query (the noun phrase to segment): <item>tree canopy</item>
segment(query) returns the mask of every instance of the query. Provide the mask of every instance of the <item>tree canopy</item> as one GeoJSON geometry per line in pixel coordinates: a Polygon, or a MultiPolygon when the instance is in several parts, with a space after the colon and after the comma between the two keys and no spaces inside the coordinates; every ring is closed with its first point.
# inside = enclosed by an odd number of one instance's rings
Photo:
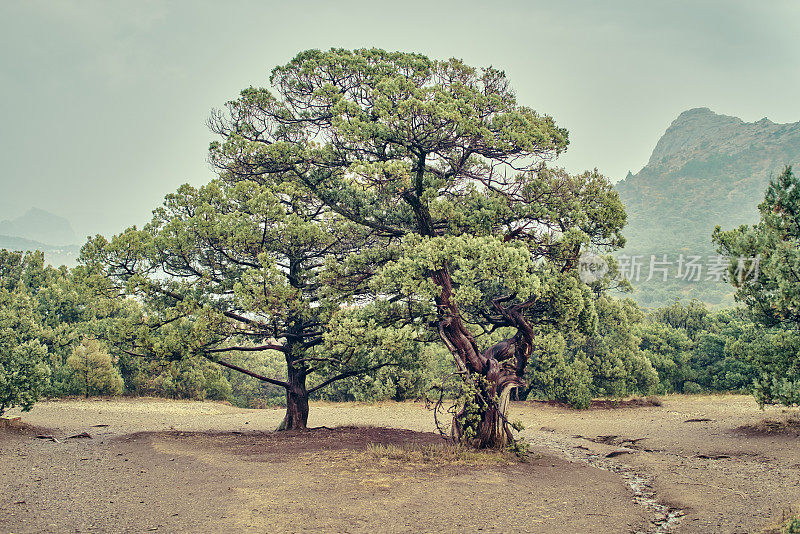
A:
{"type": "Polygon", "coordinates": [[[98,267],[128,295],[136,295],[146,305],[141,316],[129,322],[118,342],[129,354],[175,360],[197,355],[286,390],[287,414],[281,428],[306,428],[308,413],[308,395],[336,380],[372,371],[391,363],[395,353],[387,351],[337,351],[337,330],[327,328],[334,315],[348,315],[348,310],[341,308],[354,293],[340,289],[348,285],[346,278],[336,277],[337,292],[330,289],[328,263],[344,260],[348,254],[372,248],[371,233],[335,215],[300,186],[288,182],[244,181],[232,183],[216,180],[199,188],[186,185],[167,197],[163,206],[155,210],[153,220],[141,230],[132,228],[108,241],[98,235],[83,248],[83,260],[98,267]],[[265,376],[232,362],[229,354],[275,351],[283,355],[286,364],[284,376],[265,376]],[[325,377],[309,387],[306,378],[315,373],[325,377]]]}
{"type": "Polygon", "coordinates": [[[545,328],[592,328],[595,320],[590,291],[575,274],[582,250],[612,248],[623,245],[624,209],[608,181],[595,171],[572,176],[544,164],[567,149],[568,133],[550,118],[518,103],[503,72],[493,68],[478,70],[456,59],[439,61],[417,54],[368,49],[354,50],[304,51],[286,65],[273,69],[270,81],[274,89],[250,88],[212,117],[211,126],[224,140],[211,144],[211,159],[223,180],[290,183],[301,185],[333,212],[381,238],[394,253],[364,261],[331,262],[345,276],[359,270],[375,301],[402,302],[426,320],[455,358],[458,370],[474,386],[475,396],[465,402],[478,406],[478,420],[467,421],[467,405],[453,421],[456,435],[479,446],[500,446],[510,436],[504,408],[511,390],[524,384],[523,376],[537,338],[545,328]],[[506,332],[508,339],[498,340],[495,332],[506,332]]]}
{"type": "Polygon", "coordinates": [[[747,306],[755,320],[765,328],[749,327],[734,348],[739,354],[753,362],[759,373],[755,381],[755,396],[760,403],[800,404],[800,360],[797,349],[800,345],[800,223],[800,182],[788,166],[781,174],[770,180],[763,202],[759,205],[760,221],[755,225],[743,225],[728,232],[716,227],[713,238],[719,249],[729,260],[729,280],[736,290],[735,299],[747,306]]]}

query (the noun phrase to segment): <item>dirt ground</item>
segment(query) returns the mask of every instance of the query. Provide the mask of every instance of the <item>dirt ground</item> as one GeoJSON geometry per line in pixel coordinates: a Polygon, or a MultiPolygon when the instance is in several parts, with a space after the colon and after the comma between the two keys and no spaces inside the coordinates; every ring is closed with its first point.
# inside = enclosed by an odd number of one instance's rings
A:
{"type": "Polygon", "coordinates": [[[539,532],[543,533],[608,532],[762,532],[777,525],[800,501],[800,425],[786,424],[798,411],[770,408],[761,412],[751,397],[740,396],[679,396],[663,398],[663,405],[605,405],[584,412],[542,403],[514,403],[511,418],[523,421],[533,453],[525,464],[498,454],[466,460],[426,459],[391,452],[441,447],[431,413],[418,403],[344,404],[313,404],[310,426],[324,427],[304,433],[272,433],[282,417],[281,410],[245,410],[223,404],[149,399],[41,402],[26,414],[8,413],[29,427],[0,429],[0,532],[539,532]],[[86,433],[92,437],[69,437],[86,433]]]}

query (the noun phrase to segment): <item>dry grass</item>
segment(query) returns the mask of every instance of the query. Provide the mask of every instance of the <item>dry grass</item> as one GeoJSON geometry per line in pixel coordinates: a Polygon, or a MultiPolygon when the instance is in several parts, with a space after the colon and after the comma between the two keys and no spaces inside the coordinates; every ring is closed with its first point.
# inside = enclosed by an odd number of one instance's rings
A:
{"type": "Polygon", "coordinates": [[[660,397],[652,395],[645,397],[645,401],[651,405],[657,407],[663,406],[663,402],[660,397]]]}
{"type": "Polygon", "coordinates": [[[371,443],[367,446],[365,453],[371,459],[384,459],[417,464],[442,465],[509,465],[519,463],[521,459],[512,453],[505,451],[478,450],[448,443],[443,443],[434,445],[428,444],[402,444],[398,445],[371,443]]]}
{"type": "Polygon", "coordinates": [[[748,435],[774,435],[779,434],[800,437],[800,416],[795,413],[775,419],[765,419],[755,424],[739,426],[737,430],[748,435]]]}

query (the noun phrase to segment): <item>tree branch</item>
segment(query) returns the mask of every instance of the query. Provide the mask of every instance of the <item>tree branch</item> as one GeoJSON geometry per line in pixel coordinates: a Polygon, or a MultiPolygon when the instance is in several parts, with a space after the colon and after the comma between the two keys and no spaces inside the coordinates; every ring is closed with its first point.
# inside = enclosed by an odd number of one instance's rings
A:
{"type": "Polygon", "coordinates": [[[274,379],[260,375],[254,372],[235,365],[222,360],[216,360],[209,358],[209,360],[222,366],[242,373],[262,381],[288,389],[290,385],[286,382],[274,379]]]}
{"type": "Polygon", "coordinates": [[[321,389],[334,382],[342,379],[367,373],[381,368],[387,366],[399,366],[399,363],[384,363],[379,365],[364,369],[345,372],[335,376],[308,390],[307,392],[309,395],[321,389]]]}
{"type": "Polygon", "coordinates": [[[275,350],[284,352],[286,348],[280,345],[266,344],[267,345],[251,346],[236,346],[219,348],[209,349],[202,349],[202,352],[207,353],[217,353],[235,351],[254,352],[266,350],[275,350]]]}

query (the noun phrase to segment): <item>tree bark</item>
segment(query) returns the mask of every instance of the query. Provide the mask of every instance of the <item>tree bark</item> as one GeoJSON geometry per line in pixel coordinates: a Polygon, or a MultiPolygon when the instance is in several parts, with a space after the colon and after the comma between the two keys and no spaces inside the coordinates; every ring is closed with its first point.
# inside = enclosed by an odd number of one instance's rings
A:
{"type": "Polygon", "coordinates": [[[480,353],[474,338],[462,321],[457,304],[452,299],[452,279],[449,271],[446,267],[431,273],[432,280],[443,289],[436,301],[440,316],[439,327],[440,335],[454,356],[461,370],[466,372],[465,379],[474,381],[478,391],[469,406],[465,406],[453,419],[453,437],[459,441],[468,441],[477,448],[504,448],[512,438],[511,430],[506,416],[508,404],[512,390],[526,385],[523,377],[532,348],[532,329],[529,322],[522,316],[522,311],[532,303],[525,303],[504,307],[496,301],[495,306],[508,322],[509,326],[516,327],[518,332],[511,338],[500,342],[480,353]],[[476,409],[480,418],[477,424],[467,419],[476,409]]]}
{"type": "Polygon", "coordinates": [[[303,430],[307,429],[307,425],[309,410],[309,397],[306,385],[306,373],[305,369],[295,367],[290,359],[290,355],[287,355],[288,386],[286,389],[286,413],[284,418],[277,430],[303,430]]]}
{"type": "MultiPolygon", "coordinates": [[[[283,421],[277,430],[306,430],[309,411],[309,395],[306,385],[307,369],[304,363],[296,364],[297,357],[296,350],[302,348],[302,340],[306,325],[302,317],[298,315],[291,318],[285,344],[283,348],[287,365],[286,414],[283,421]]],[[[289,260],[289,267],[288,280],[291,286],[300,290],[304,288],[299,275],[302,269],[301,259],[292,256],[289,260]]]]}
{"type": "MultiPolygon", "coordinates": [[[[477,387],[475,398],[459,413],[455,415],[452,428],[453,436],[460,442],[469,441],[471,445],[481,448],[504,448],[512,436],[506,413],[511,390],[526,385],[523,377],[532,348],[532,327],[522,314],[522,310],[530,306],[532,302],[504,307],[499,300],[494,302],[495,308],[517,332],[513,338],[499,342],[482,353],[479,349],[474,337],[464,323],[457,304],[453,299],[453,283],[450,268],[445,266],[429,272],[430,279],[441,288],[441,294],[435,300],[439,316],[438,327],[440,336],[453,355],[459,368],[465,374],[464,379],[473,381],[477,387]],[[472,419],[476,410],[480,419],[476,424],[472,419]]],[[[407,190],[403,197],[414,211],[420,235],[434,238],[436,234],[429,210],[420,198],[425,168],[425,154],[420,154],[416,169],[416,191],[407,190]]]]}

